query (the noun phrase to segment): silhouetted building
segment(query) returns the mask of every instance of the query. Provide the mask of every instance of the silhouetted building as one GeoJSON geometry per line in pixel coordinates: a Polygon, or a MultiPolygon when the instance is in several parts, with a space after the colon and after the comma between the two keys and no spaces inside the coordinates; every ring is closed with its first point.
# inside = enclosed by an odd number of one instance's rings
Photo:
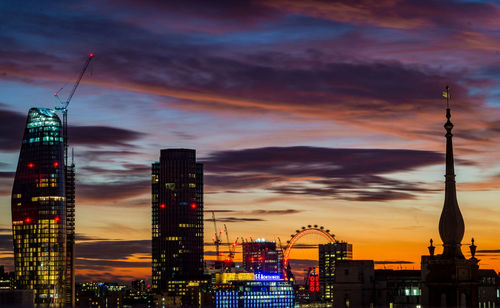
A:
{"type": "Polygon", "coordinates": [[[371,260],[348,260],[346,261],[338,262],[336,265],[335,276],[335,281],[333,285],[334,293],[333,307],[344,308],[350,308],[373,307],[375,300],[375,281],[374,262],[371,260]]]}
{"type": "Polygon", "coordinates": [[[121,284],[101,282],[89,282],[85,283],[76,284],[75,292],[76,302],[77,307],[123,307],[127,287],[121,284]]]}
{"type": "Polygon", "coordinates": [[[266,241],[262,239],[258,239],[251,242],[245,242],[242,244],[243,256],[243,267],[245,271],[259,273],[281,273],[281,256],[280,252],[276,248],[276,242],[266,241]]]}
{"type": "Polygon", "coordinates": [[[34,294],[33,290],[0,290],[0,307],[5,308],[31,308],[35,307],[34,302],[34,294]]]}
{"type": "Polygon", "coordinates": [[[333,287],[335,276],[335,266],[337,262],[344,260],[352,260],[352,245],[345,242],[331,242],[333,243],[321,244],[318,247],[319,259],[319,279],[321,294],[321,299],[328,302],[332,301],[334,292],[333,287]]]}
{"type": "Polygon", "coordinates": [[[4,267],[5,266],[0,266],[0,290],[11,290],[15,289],[15,277],[14,272],[5,272],[4,267]]]}
{"type": "Polygon", "coordinates": [[[160,161],[152,165],[152,245],[153,271],[152,279],[153,290],[158,293],[179,296],[186,292],[189,282],[202,280],[203,276],[203,170],[202,164],[196,162],[195,150],[183,149],[163,149],[160,155],[160,161]]]}
{"type": "Polygon", "coordinates": [[[24,134],[13,186],[11,203],[15,269],[16,280],[19,289],[33,289],[36,304],[53,304],[60,305],[65,302],[65,291],[67,284],[65,278],[67,274],[67,257],[66,253],[67,239],[67,216],[65,202],[65,187],[63,138],[61,134],[61,122],[58,116],[52,110],[41,108],[32,108],[29,112],[24,134]]]}
{"type": "Polygon", "coordinates": [[[389,270],[381,269],[375,271],[374,307],[381,308],[387,307],[400,308],[412,308],[421,307],[421,275],[420,270],[389,270]]]}
{"type": "Polygon", "coordinates": [[[453,125],[450,120],[451,116],[450,108],[446,109],[446,115],[447,121],[444,126],[446,130],[446,163],[445,186],[445,200],[439,223],[439,233],[443,243],[443,253],[439,255],[434,254],[435,248],[432,243],[429,247],[430,255],[422,256],[421,263],[422,287],[422,301],[423,307],[478,307],[478,288],[479,284],[478,261],[474,256],[476,248],[472,240],[470,259],[466,259],[461,250],[461,243],[465,229],[464,221],[458,205],[456,193],[452,136],[453,125]]]}

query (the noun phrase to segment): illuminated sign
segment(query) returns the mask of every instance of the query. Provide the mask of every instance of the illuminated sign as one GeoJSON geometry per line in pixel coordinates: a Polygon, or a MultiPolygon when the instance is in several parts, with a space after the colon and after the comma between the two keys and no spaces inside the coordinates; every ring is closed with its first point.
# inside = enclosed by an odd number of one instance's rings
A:
{"type": "Polygon", "coordinates": [[[269,274],[255,273],[255,280],[281,280],[281,276],[278,274],[269,274]]]}

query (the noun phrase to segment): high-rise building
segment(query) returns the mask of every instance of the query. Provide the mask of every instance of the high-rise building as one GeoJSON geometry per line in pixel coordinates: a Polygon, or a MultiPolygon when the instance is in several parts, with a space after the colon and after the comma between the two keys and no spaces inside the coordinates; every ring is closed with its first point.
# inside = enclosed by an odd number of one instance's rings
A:
{"type": "Polygon", "coordinates": [[[334,294],[333,286],[335,282],[335,270],[337,262],[344,260],[352,260],[352,244],[344,242],[330,242],[332,243],[322,244],[318,245],[319,259],[319,277],[321,296],[322,300],[328,302],[333,300],[333,292],[334,294]]]}
{"type": "Polygon", "coordinates": [[[29,112],[20,153],[13,186],[11,204],[15,270],[16,281],[19,289],[33,289],[36,304],[49,304],[62,305],[65,301],[66,278],[67,268],[66,242],[67,238],[67,217],[65,201],[65,182],[63,138],[60,119],[52,110],[40,108],[32,108],[29,112]]]}
{"type": "Polygon", "coordinates": [[[152,251],[153,265],[152,273],[153,289],[156,293],[182,295],[188,281],[202,280],[204,270],[203,257],[203,165],[196,162],[195,150],[185,149],[165,149],[161,151],[159,162],[152,164],[152,251]]]}
{"type": "Polygon", "coordinates": [[[262,239],[258,239],[251,242],[245,242],[242,244],[243,256],[243,267],[245,271],[260,273],[281,273],[281,253],[277,250],[276,243],[271,241],[267,241],[262,239]]]}

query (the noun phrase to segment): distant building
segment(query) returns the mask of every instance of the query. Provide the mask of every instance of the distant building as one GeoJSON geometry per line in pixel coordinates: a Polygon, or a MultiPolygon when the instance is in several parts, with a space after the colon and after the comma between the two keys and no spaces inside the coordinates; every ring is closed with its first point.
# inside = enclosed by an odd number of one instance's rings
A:
{"type": "Polygon", "coordinates": [[[344,260],[352,260],[352,244],[344,242],[331,242],[333,243],[321,244],[318,246],[319,262],[319,278],[321,297],[322,301],[331,302],[333,299],[334,294],[333,285],[335,281],[335,266],[337,262],[344,260]]]}
{"type": "Polygon", "coordinates": [[[153,291],[159,294],[170,295],[180,295],[184,292],[189,281],[202,281],[204,269],[203,262],[203,165],[196,162],[195,150],[183,149],[163,149],[160,154],[160,161],[152,165],[152,268],[152,283],[153,291]]]}
{"type": "Polygon", "coordinates": [[[242,244],[243,256],[243,267],[245,271],[257,273],[281,273],[281,268],[282,262],[280,253],[277,249],[275,242],[267,241],[261,239],[250,242],[245,242],[242,244]]]}
{"type": "Polygon", "coordinates": [[[67,249],[67,226],[68,218],[65,200],[66,196],[65,185],[64,151],[61,121],[53,110],[41,108],[31,108],[28,115],[12,191],[11,205],[15,271],[17,287],[21,289],[33,289],[36,304],[47,305],[51,304],[60,305],[64,304],[66,300],[66,291],[71,285],[66,278],[72,271],[69,267],[73,265],[68,262],[67,249]]]}
{"type": "Polygon", "coordinates": [[[89,282],[87,283],[81,283],[76,285],[76,307],[123,307],[127,286],[121,284],[101,282],[89,282]]]}
{"type": "Polygon", "coordinates": [[[14,272],[5,272],[4,267],[5,266],[0,266],[0,290],[11,290],[15,289],[15,277],[14,272]]]}
{"type": "Polygon", "coordinates": [[[213,307],[221,308],[224,307],[274,307],[278,308],[283,307],[294,307],[294,296],[293,287],[288,283],[284,281],[278,281],[272,280],[270,281],[262,280],[260,281],[233,281],[226,284],[213,285],[214,299],[213,307]]]}

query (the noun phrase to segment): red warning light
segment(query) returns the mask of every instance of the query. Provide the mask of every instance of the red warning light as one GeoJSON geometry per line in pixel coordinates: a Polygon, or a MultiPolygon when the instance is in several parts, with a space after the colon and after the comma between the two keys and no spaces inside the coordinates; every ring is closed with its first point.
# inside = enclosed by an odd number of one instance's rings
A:
{"type": "Polygon", "coordinates": [[[191,205],[190,205],[192,209],[196,209],[197,205],[196,207],[196,203],[191,203],[191,205]]]}
{"type": "Polygon", "coordinates": [[[33,168],[35,165],[33,163],[29,163],[28,166],[29,168],[33,168]]]}
{"type": "Polygon", "coordinates": [[[264,257],[260,256],[259,259],[260,261],[264,260],[264,257]]]}
{"type": "Polygon", "coordinates": [[[250,261],[252,262],[256,260],[255,259],[254,257],[250,257],[250,261]]]}
{"type": "Polygon", "coordinates": [[[29,217],[25,219],[26,224],[27,223],[30,223],[31,221],[31,217],[30,219],[29,217]]]}
{"type": "Polygon", "coordinates": [[[160,207],[161,208],[163,209],[167,206],[165,204],[161,204],[160,207]]]}
{"type": "Polygon", "coordinates": [[[152,287],[151,286],[149,283],[147,286],[148,289],[152,287]]]}
{"type": "Polygon", "coordinates": [[[57,222],[61,221],[60,220],[60,217],[57,216],[53,219],[57,222]]]}
{"type": "Polygon", "coordinates": [[[59,165],[59,161],[58,163],[57,161],[53,163],[54,167],[58,167],[59,165]]]}
{"type": "Polygon", "coordinates": [[[95,55],[92,53],[90,53],[89,56],[91,58],[95,55]]]}

